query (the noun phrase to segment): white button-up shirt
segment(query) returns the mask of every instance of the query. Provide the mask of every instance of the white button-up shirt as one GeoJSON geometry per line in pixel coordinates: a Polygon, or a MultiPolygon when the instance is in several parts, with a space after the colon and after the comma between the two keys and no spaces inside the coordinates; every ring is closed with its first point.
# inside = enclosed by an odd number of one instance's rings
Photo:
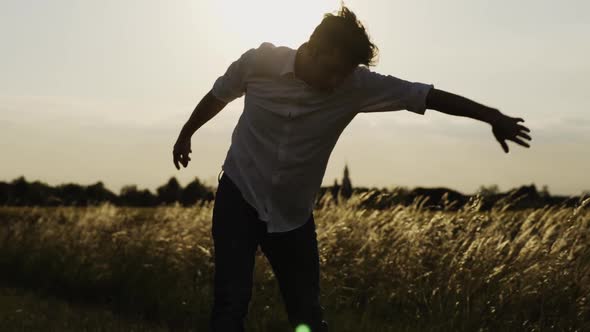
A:
{"type": "Polygon", "coordinates": [[[239,189],[244,199],[257,210],[259,219],[266,222],[268,233],[291,231],[304,224],[310,217],[322,182],[329,157],[342,131],[359,112],[372,112],[406,110],[423,115],[426,109],[425,98],[432,85],[408,81],[370,71],[367,67],[359,66],[340,86],[330,93],[315,90],[294,75],[294,66],[297,50],[264,42],[257,48],[250,49],[228,67],[226,72],[215,81],[211,94],[227,103],[245,94],[244,109],[232,134],[230,147],[222,168],[239,189]]]}

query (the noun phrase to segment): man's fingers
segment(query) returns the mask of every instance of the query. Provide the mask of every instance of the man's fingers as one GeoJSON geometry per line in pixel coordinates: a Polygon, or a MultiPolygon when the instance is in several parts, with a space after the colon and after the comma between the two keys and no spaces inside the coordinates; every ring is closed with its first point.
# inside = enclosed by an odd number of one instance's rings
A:
{"type": "Polygon", "coordinates": [[[509,151],[507,143],[503,140],[498,140],[498,141],[503,149],[505,153],[508,153],[509,151]]]}
{"type": "Polygon", "coordinates": [[[510,140],[515,142],[528,148],[529,146],[530,148],[529,144],[523,141],[519,138],[515,137],[511,138],[507,138],[510,140]]]}
{"type": "Polygon", "coordinates": [[[176,152],[173,152],[173,160],[174,164],[178,171],[180,168],[178,162],[178,156],[176,152]]]}
{"type": "Polygon", "coordinates": [[[189,152],[185,152],[173,151],[173,159],[175,167],[179,170],[181,169],[180,165],[182,165],[187,168],[188,163],[191,159],[188,154],[193,151],[189,148],[189,152]]]}
{"type": "Polygon", "coordinates": [[[521,130],[523,130],[527,132],[530,132],[530,129],[526,127],[521,125],[517,125],[517,127],[521,130]]]}
{"type": "Polygon", "coordinates": [[[518,131],[517,136],[521,136],[529,140],[532,140],[532,138],[527,134],[523,132],[519,132],[518,131]]]}
{"type": "Polygon", "coordinates": [[[182,159],[181,161],[184,167],[187,167],[188,163],[191,159],[188,155],[188,154],[184,153],[186,154],[182,154],[182,159]]]}
{"type": "Polygon", "coordinates": [[[524,122],[524,119],[520,118],[515,118],[517,123],[520,122],[524,122]]]}

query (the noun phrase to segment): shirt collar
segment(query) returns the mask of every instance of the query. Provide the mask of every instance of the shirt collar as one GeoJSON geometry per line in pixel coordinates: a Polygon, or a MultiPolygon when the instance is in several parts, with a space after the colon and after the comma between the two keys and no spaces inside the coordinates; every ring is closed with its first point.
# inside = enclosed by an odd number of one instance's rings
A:
{"type": "MultiPolygon", "coordinates": [[[[285,77],[296,78],[294,71],[295,61],[298,50],[296,49],[291,49],[286,59],[286,61],[280,73],[281,76],[285,77]]],[[[360,67],[360,65],[353,73],[349,79],[353,81],[348,83],[352,83],[356,88],[360,87],[359,79],[358,78],[360,67]]]]}
{"type": "Polygon", "coordinates": [[[283,67],[281,72],[281,76],[285,76],[294,77],[294,71],[295,61],[297,53],[297,49],[292,49],[289,53],[286,61],[283,67]]]}

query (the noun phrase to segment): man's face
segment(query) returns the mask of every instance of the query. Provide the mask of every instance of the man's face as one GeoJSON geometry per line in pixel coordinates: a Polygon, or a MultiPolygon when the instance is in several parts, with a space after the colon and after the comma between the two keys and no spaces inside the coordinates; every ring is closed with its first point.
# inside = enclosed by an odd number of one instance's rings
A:
{"type": "Polygon", "coordinates": [[[332,52],[317,52],[313,55],[309,70],[309,74],[310,82],[308,82],[311,86],[325,92],[330,92],[337,87],[354,71],[357,66],[356,64],[351,64],[337,49],[333,49],[332,52]]]}

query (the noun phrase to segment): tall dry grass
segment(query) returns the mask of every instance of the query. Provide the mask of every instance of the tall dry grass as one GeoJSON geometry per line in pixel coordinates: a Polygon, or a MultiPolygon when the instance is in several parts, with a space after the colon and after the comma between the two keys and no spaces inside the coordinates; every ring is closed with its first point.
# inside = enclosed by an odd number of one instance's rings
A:
{"type": "MultiPolygon", "coordinates": [[[[314,211],[320,248],[322,301],[332,331],[590,331],[590,226],[589,197],[576,208],[552,207],[532,210],[506,211],[506,206],[498,206],[488,212],[477,211],[481,200],[475,199],[458,211],[430,211],[422,208],[420,199],[410,206],[398,206],[389,210],[366,210],[359,206],[364,197],[357,196],[336,207],[327,195],[322,207],[314,211]]],[[[210,233],[213,202],[200,207],[121,208],[109,205],[84,208],[0,208],[0,267],[4,281],[52,292],[67,298],[106,303],[117,312],[142,315],[153,320],[165,322],[172,329],[206,331],[212,297],[213,251],[210,233]]],[[[283,305],[269,264],[259,251],[256,258],[255,283],[247,326],[252,331],[289,331],[283,305]]]]}

